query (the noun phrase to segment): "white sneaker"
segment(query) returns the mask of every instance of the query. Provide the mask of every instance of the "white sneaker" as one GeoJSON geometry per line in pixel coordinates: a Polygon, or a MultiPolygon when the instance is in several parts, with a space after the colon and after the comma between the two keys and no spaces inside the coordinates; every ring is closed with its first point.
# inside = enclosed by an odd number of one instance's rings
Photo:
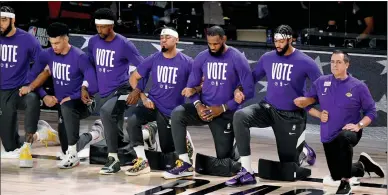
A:
{"type": "Polygon", "coordinates": [[[78,152],[78,155],[79,159],[85,159],[89,158],[90,154],[90,148],[88,147],[89,148],[85,148],[78,152]]]}
{"type": "Polygon", "coordinates": [[[47,122],[43,120],[39,120],[38,123],[38,131],[37,129],[38,137],[38,141],[46,145],[47,148],[48,143],[59,144],[60,144],[59,138],[58,136],[58,132],[53,129],[47,122]]]}
{"type": "Polygon", "coordinates": [[[19,159],[20,153],[20,148],[18,148],[13,151],[6,152],[5,150],[1,151],[1,159],[19,159]]]}
{"type": "Polygon", "coordinates": [[[77,153],[73,154],[68,150],[66,153],[66,154],[59,164],[58,165],[59,168],[64,169],[70,169],[79,165],[80,163],[80,161],[78,157],[77,153]]]}
{"type": "MultiPolygon", "coordinates": [[[[323,178],[323,184],[328,186],[332,186],[336,187],[340,185],[340,180],[336,181],[334,181],[330,175],[328,175],[323,178]]],[[[360,184],[360,180],[358,178],[354,177],[350,178],[349,182],[351,186],[360,184]]]]}
{"type": "Polygon", "coordinates": [[[65,155],[61,150],[61,152],[57,152],[56,155],[56,157],[60,159],[60,160],[64,160],[62,159],[66,156],[65,155]]]}
{"type": "Polygon", "coordinates": [[[91,145],[96,143],[99,142],[104,139],[104,128],[101,120],[99,119],[95,121],[91,128],[89,132],[90,133],[92,134],[92,139],[85,147],[85,148],[90,146],[91,145]],[[98,135],[94,137],[93,136],[93,135],[98,135]]]}

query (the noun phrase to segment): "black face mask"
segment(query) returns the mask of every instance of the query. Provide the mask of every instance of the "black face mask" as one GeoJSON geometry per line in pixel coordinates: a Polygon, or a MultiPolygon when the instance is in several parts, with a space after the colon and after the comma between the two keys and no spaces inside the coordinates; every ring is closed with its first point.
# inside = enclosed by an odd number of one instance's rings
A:
{"type": "Polygon", "coordinates": [[[209,46],[208,47],[209,52],[211,56],[218,57],[222,55],[225,49],[225,44],[222,44],[222,45],[218,51],[216,52],[212,52],[209,46]]]}
{"type": "Polygon", "coordinates": [[[12,30],[11,20],[10,23],[6,30],[0,34],[2,35],[0,36],[6,37],[12,30]]]}
{"type": "Polygon", "coordinates": [[[276,50],[277,55],[281,56],[285,56],[284,55],[287,51],[289,48],[289,44],[287,40],[287,43],[285,47],[279,52],[280,51],[276,50]]]}

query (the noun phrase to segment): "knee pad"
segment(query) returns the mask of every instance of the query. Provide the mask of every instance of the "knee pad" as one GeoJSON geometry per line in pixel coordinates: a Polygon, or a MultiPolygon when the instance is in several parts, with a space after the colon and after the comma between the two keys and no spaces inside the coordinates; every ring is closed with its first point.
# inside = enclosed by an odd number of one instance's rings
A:
{"type": "Polygon", "coordinates": [[[230,177],[235,175],[241,168],[241,163],[240,163],[229,158],[221,159],[217,159],[217,158],[197,153],[195,163],[195,171],[200,174],[207,175],[226,177],[230,177]]]}
{"type": "Polygon", "coordinates": [[[169,153],[161,153],[163,152],[145,150],[145,153],[148,160],[149,165],[152,170],[159,170],[166,171],[171,169],[176,166],[175,165],[176,160],[178,160],[178,155],[175,155],[177,154],[173,152],[169,153]]]}
{"type": "Polygon", "coordinates": [[[263,159],[259,159],[258,170],[258,176],[261,178],[270,180],[287,181],[291,181],[302,180],[310,176],[311,174],[311,170],[309,169],[303,168],[298,166],[295,162],[290,162],[284,163],[263,159]]]}
{"type": "MultiPolygon", "coordinates": [[[[101,141],[92,145],[90,145],[90,152],[89,163],[92,164],[97,164],[102,165],[106,164],[108,156],[108,148],[104,139],[101,141]]],[[[137,157],[136,153],[133,149],[128,143],[127,145],[118,149],[118,156],[121,166],[124,166],[133,165],[132,161],[137,157]]]]}

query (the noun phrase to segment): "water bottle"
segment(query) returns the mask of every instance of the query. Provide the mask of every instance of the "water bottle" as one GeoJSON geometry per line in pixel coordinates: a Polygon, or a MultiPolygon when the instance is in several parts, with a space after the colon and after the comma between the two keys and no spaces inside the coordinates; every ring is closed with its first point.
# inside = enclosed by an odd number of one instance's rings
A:
{"type": "Polygon", "coordinates": [[[272,36],[272,31],[271,30],[267,30],[267,44],[272,44],[273,43],[272,36]]]}

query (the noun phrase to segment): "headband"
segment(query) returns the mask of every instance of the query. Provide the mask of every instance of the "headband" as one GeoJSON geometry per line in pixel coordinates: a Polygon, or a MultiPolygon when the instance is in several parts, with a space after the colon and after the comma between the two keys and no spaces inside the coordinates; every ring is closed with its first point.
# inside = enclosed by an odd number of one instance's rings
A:
{"type": "Polygon", "coordinates": [[[105,25],[109,25],[114,24],[114,21],[113,20],[103,19],[95,19],[95,24],[105,25]]]}
{"type": "Polygon", "coordinates": [[[276,33],[275,32],[274,38],[275,40],[288,39],[293,38],[291,37],[293,36],[284,34],[276,33]]]}
{"type": "Polygon", "coordinates": [[[15,14],[10,12],[1,12],[0,15],[2,17],[15,18],[15,14]]]}
{"type": "Polygon", "coordinates": [[[162,30],[160,35],[163,36],[164,35],[168,35],[172,36],[176,38],[179,38],[178,34],[175,30],[169,29],[164,29],[162,30]]]}

